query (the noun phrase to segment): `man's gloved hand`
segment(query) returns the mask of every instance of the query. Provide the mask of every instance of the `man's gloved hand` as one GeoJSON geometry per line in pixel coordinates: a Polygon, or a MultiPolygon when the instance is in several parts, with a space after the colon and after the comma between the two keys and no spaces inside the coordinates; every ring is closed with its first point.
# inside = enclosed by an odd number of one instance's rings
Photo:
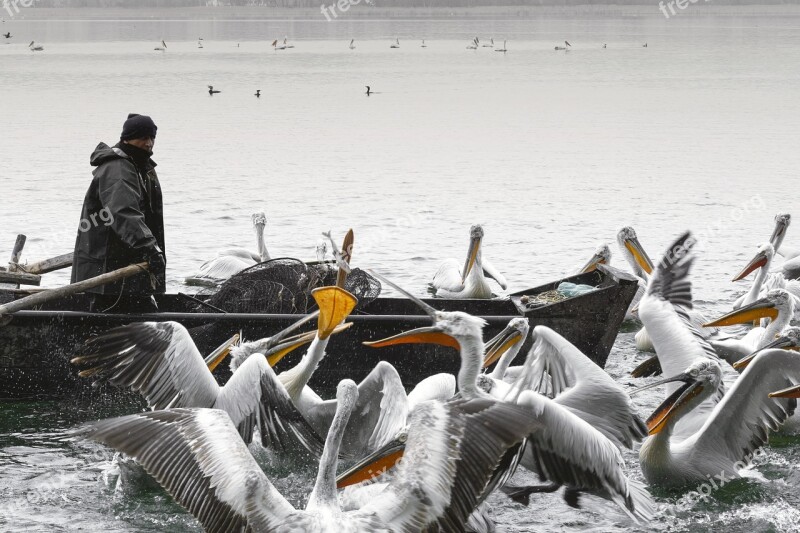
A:
{"type": "Polygon", "coordinates": [[[149,271],[154,277],[160,278],[165,276],[166,262],[163,252],[156,246],[148,253],[147,258],[149,271]]]}

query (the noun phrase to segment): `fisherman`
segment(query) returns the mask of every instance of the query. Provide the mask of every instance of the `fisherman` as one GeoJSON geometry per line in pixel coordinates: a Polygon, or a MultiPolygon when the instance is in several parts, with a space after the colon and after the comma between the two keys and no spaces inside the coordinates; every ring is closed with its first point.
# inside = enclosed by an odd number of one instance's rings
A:
{"type": "Polygon", "coordinates": [[[157,305],[152,295],[165,292],[165,254],[162,192],[155,170],[156,163],[151,159],[157,128],[150,116],[130,114],[124,123],[119,143],[112,147],[101,142],[91,155],[90,162],[94,167],[93,178],[84,200],[75,246],[71,282],[75,282],[88,279],[136,263],[147,261],[149,269],[126,279],[91,289],[90,311],[139,312],[157,311],[157,305]]]}

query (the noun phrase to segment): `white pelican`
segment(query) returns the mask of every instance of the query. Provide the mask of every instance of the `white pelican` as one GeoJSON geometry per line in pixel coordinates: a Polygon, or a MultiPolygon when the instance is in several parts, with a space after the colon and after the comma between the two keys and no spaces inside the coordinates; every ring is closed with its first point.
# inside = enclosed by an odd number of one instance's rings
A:
{"type": "Polygon", "coordinates": [[[788,326],[795,312],[794,300],[788,292],[782,289],[772,289],[765,297],[739,309],[727,314],[708,324],[710,328],[749,323],[764,318],[770,318],[769,326],[763,327],[755,327],[740,339],[732,338],[712,338],[708,340],[718,355],[733,365],[736,361],[764,347],[776,338],[788,326]]]}
{"type": "Polygon", "coordinates": [[[443,262],[434,276],[432,283],[438,297],[446,298],[463,299],[473,298],[478,299],[488,299],[493,296],[491,288],[488,283],[486,276],[495,280],[503,290],[507,289],[507,283],[503,275],[486,259],[482,255],[481,247],[484,231],[480,225],[473,225],[470,230],[470,244],[466,260],[463,267],[459,272],[459,262],[454,259],[448,259],[443,262]]]}
{"type": "Polygon", "coordinates": [[[29,43],[29,49],[32,51],[43,51],[44,49],[44,47],[40,45],[35,45],[34,41],[31,41],[30,45],[29,43]]]}
{"type": "Polygon", "coordinates": [[[475,50],[478,48],[478,41],[476,37],[466,48],[468,49],[475,50]]]}
{"type": "Polygon", "coordinates": [[[744,369],[755,357],[759,352],[768,349],[777,348],[789,350],[800,351],[800,327],[789,327],[784,330],[782,334],[767,344],[762,348],[756,351],[744,358],[734,363],[734,368],[738,370],[744,369]]]}
{"type": "MultiPolygon", "coordinates": [[[[536,326],[532,333],[533,344],[519,375],[515,387],[522,387],[551,397],[555,403],[564,407],[597,429],[618,446],[632,448],[635,442],[639,442],[648,435],[646,427],[638,415],[628,393],[605,372],[560,334],[545,326],[536,326]]],[[[485,364],[489,364],[505,349],[509,349],[501,358],[494,373],[487,375],[495,380],[501,380],[506,376],[502,368],[503,358],[514,349],[509,344],[516,343],[517,351],[527,336],[522,335],[516,318],[493,343],[498,348],[485,364]]],[[[498,399],[505,398],[511,386],[499,381],[495,381],[488,392],[498,399]]]]}
{"type": "Polygon", "coordinates": [[[427,46],[424,39],[422,41],[421,47],[423,48],[427,48],[427,46]]]}
{"type": "Polygon", "coordinates": [[[399,39],[400,38],[396,39],[396,42],[390,45],[390,48],[399,48],[400,46],[399,39]]]}
{"type": "MultiPolygon", "coordinates": [[[[786,402],[767,399],[767,394],[785,384],[794,384],[783,373],[794,373],[782,350],[764,351],[739,378],[728,393],[724,394],[721,368],[715,353],[692,324],[686,311],[692,306],[689,272],[694,258],[692,252],[694,241],[690,233],[685,233],[671,246],[659,265],[640,304],[639,313],[653,340],[664,374],[673,377],[648,387],[669,382],[668,398],[647,421],[650,436],[640,448],[640,461],[645,478],[652,484],[671,486],[683,486],[689,483],[706,482],[709,476],[725,475],[738,478],[737,464],[766,441],[768,429],[774,429],[787,415],[786,402]],[[685,386],[672,385],[677,381],[685,381],[685,386]]],[[[796,371],[800,372],[800,365],[795,364],[796,371]]]]}
{"type": "Polygon", "coordinates": [[[778,214],[775,218],[776,226],[770,239],[774,247],[776,252],[783,256],[785,260],[782,266],[782,271],[785,278],[792,280],[796,280],[800,279],[800,249],[792,248],[783,245],[784,238],[791,221],[791,214],[778,214]]]}
{"type": "Polygon", "coordinates": [[[192,285],[217,286],[238,272],[262,262],[270,260],[270,256],[264,240],[264,229],[266,225],[266,215],[261,212],[252,215],[251,219],[256,233],[257,252],[253,252],[245,248],[228,248],[219,250],[216,257],[204,263],[198,272],[185,278],[186,283],[192,285]]]}
{"type": "MultiPolygon", "coordinates": [[[[412,415],[406,443],[406,458],[384,490],[374,492],[354,510],[343,510],[338,500],[335,480],[341,443],[349,420],[355,413],[359,389],[351,380],[343,380],[337,388],[337,409],[327,436],[316,479],[305,510],[297,510],[276,490],[236,433],[227,415],[223,411],[204,409],[178,409],[139,414],[91,423],[79,431],[83,436],[108,445],[135,458],[180,504],[197,518],[206,531],[225,531],[339,533],[420,531],[443,515],[449,502],[456,499],[466,516],[470,514],[499,457],[537,424],[525,418],[517,406],[501,405],[488,410],[478,401],[447,404],[428,402],[418,407],[412,415]],[[461,463],[471,466],[468,472],[457,467],[461,463]]],[[[464,520],[454,520],[450,531],[463,530],[464,520]]]]}
{"type": "Polygon", "coordinates": [[[356,48],[354,44],[354,39],[351,39],[351,41],[348,48],[352,50],[356,48]]]}
{"type": "Polygon", "coordinates": [[[339,326],[352,309],[342,304],[341,289],[328,287],[317,289],[312,293],[320,308],[320,312],[310,314],[275,336],[228,349],[229,342],[204,360],[185,328],[177,322],[145,322],[119,327],[86,343],[95,352],[72,359],[74,364],[95,366],[80,373],[85,377],[97,377],[118,386],[129,388],[140,393],[151,408],[157,410],[173,407],[200,407],[222,409],[229,413],[247,443],[251,440],[253,428],[258,422],[264,446],[284,446],[284,434],[294,434],[310,451],[319,453],[321,446],[314,447],[314,435],[320,435],[305,420],[284,387],[280,377],[276,377],[272,369],[285,355],[301,345],[312,342],[311,352],[323,337],[326,343],[329,336],[347,328],[339,326]],[[219,387],[211,371],[230,351],[232,376],[224,387],[219,387]],[[318,316],[318,332],[287,338],[287,334],[318,316]]]}
{"type": "Polygon", "coordinates": [[[503,45],[503,47],[499,49],[495,49],[496,52],[507,52],[507,42],[508,41],[504,40],[503,45]]]}
{"type": "Polygon", "coordinates": [[[272,45],[275,51],[280,50],[285,50],[287,47],[285,43],[280,45],[277,39],[273,41],[272,45]]]}
{"type": "Polygon", "coordinates": [[[490,38],[490,43],[488,44],[483,44],[482,47],[487,47],[492,48],[494,47],[494,43],[493,38],[490,38]]]}
{"type": "Polygon", "coordinates": [[[605,243],[599,243],[589,261],[571,273],[575,275],[591,272],[596,270],[598,264],[610,265],[612,254],[610,247],[605,243]]]}
{"type": "Polygon", "coordinates": [[[785,289],[792,295],[795,302],[796,309],[800,311],[800,281],[787,279],[782,273],[769,273],[775,253],[775,249],[772,243],[768,242],[761,245],[758,252],[743,270],[733,278],[734,282],[742,280],[752,272],[759,270],[749,291],[735,302],[734,309],[747,305],[757,300],[773,289],[785,289]]]}
{"type": "MultiPolygon", "coordinates": [[[[652,505],[649,495],[639,485],[629,482],[622,469],[623,459],[617,447],[595,428],[552,400],[530,390],[522,390],[515,400],[516,405],[524,408],[526,415],[537,420],[539,424],[534,432],[527,436],[527,445],[523,448],[522,464],[535,469],[541,476],[558,484],[585,490],[599,491],[614,501],[633,519],[648,519],[652,505]]],[[[460,311],[449,312],[438,311],[373,272],[383,282],[388,283],[408,296],[432,318],[433,326],[419,328],[379,341],[366,343],[371,346],[378,347],[409,343],[430,343],[459,348],[461,363],[457,379],[459,394],[450,401],[473,400],[484,400],[488,405],[503,404],[479,388],[479,375],[485,356],[482,338],[483,320],[460,311]]],[[[402,442],[393,441],[340,476],[340,487],[372,478],[402,456],[402,442]]],[[[513,459],[506,457],[505,472],[498,471],[493,479],[495,485],[512,471],[513,459]]],[[[449,513],[461,512],[452,505],[449,513]]]]}
{"type": "Polygon", "coordinates": [[[161,41],[161,46],[157,46],[153,49],[156,51],[166,51],[167,47],[167,46],[164,40],[161,41]]]}

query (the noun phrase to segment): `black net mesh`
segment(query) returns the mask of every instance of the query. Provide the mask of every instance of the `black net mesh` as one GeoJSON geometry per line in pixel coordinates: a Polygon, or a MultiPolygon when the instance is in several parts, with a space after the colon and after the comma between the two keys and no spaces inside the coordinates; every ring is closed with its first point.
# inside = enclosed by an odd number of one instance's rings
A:
{"type": "Polygon", "coordinates": [[[13,293],[9,291],[5,291],[1,289],[0,290],[0,305],[4,304],[9,303],[12,301],[14,301],[15,297],[13,293]]]}
{"type": "MultiPolygon", "coordinates": [[[[310,292],[316,288],[336,284],[337,269],[334,263],[324,262],[307,264],[299,260],[285,258],[271,260],[251,267],[233,276],[219,287],[207,300],[208,304],[229,313],[259,313],[304,314],[313,310],[315,304],[310,292]]],[[[379,297],[381,290],[381,286],[379,281],[362,270],[355,267],[347,277],[344,288],[358,299],[357,311],[379,297]]],[[[205,312],[214,312],[209,306],[199,306],[196,311],[205,312]]]]}

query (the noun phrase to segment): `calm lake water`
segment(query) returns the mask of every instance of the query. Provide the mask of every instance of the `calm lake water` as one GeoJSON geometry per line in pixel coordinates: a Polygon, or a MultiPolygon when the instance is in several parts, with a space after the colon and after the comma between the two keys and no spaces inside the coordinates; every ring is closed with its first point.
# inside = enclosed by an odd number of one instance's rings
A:
{"type": "MultiPolygon", "coordinates": [[[[775,212],[800,214],[796,173],[800,163],[800,17],[660,17],[655,6],[653,18],[560,20],[450,21],[245,21],[56,21],[6,20],[2,27],[14,37],[0,47],[0,97],[4,134],[0,147],[0,254],[10,253],[17,232],[29,235],[23,258],[33,261],[71,251],[83,198],[91,178],[88,156],[99,141],[115,143],[127,112],[151,114],[159,127],[155,157],[164,190],[170,290],[186,290],[181,281],[219,248],[234,244],[255,247],[249,214],[266,211],[268,248],[273,255],[312,259],[322,231],[332,230],[339,239],[350,226],[356,232],[355,264],[380,270],[421,295],[443,257],[464,257],[471,223],[485,224],[485,251],[517,290],[559,277],[587,260],[598,242],[613,243],[618,228],[631,224],[654,259],[685,228],[698,232],[703,248],[694,270],[696,301],[708,314],[722,313],[746,287],[729,281],[769,236],[775,212]],[[508,54],[465,48],[475,35],[507,44],[508,54]],[[296,48],[274,52],[269,43],[286,35],[296,48]],[[574,46],[568,53],[552,50],[566,39],[574,46]],[[35,54],[26,48],[32,39],[46,47],[35,54]],[[164,38],[166,53],[152,50],[164,38]],[[209,97],[208,84],[223,92],[209,97]],[[378,94],[366,97],[365,84],[378,94]],[[401,48],[388,48],[399,37],[401,48]]],[[[106,452],[98,446],[60,441],[64,431],[86,420],[130,412],[140,406],[0,403],[0,529],[35,531],[185,531],[198,526],[159,489],[116,490],[106,452]]],[[[718,490],[708,503],[685,502],[680,494],[656,492],[664,513],[649,529],[676,531],[798,531],[800,520],[799,430],[796,424],[774,439],[756,476],[718,490]]],[[[495,494],[491,500],[499,526],[506,531],[622,531],[636,529],[607,502],[585,498],[582,512],[566,507],[557,495],[540,497],[526,510],[495,494]]],[[[313,478],[314,464],[293,468],[279,458],[262,458],[277,486],[302,500],[313,478]]],[[[626,374],[643,356],[635,351],[632,326],[620,334],[607,369],[616,379],[633,384],[626,374]]],[[[636,397],[645,418],[661,400],[657,389],[636,397]]],[[[636,453],[625,453],[632,477],[641,478],[636,453]]],[[[68,272],[49,274],[48,286],[68,282],[68,272]]],[[[800,229],[793,228],[788,238],[797,242],[800,229]]]]}

